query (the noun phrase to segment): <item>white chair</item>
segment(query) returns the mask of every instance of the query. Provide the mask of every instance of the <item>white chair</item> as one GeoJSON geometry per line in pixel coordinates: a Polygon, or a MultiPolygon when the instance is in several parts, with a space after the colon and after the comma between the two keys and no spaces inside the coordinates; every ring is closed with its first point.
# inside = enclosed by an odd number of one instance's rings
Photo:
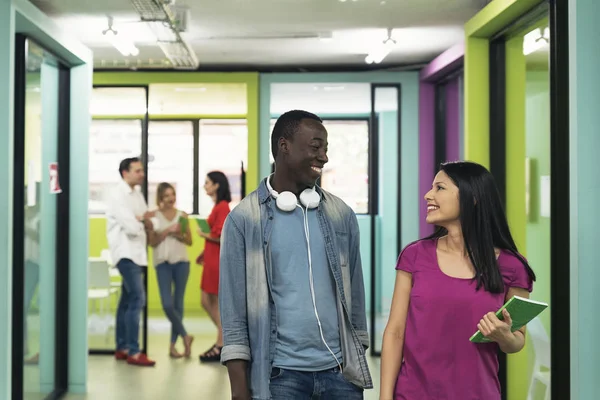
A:
{"type": "Polygon", "coordinates": [[[118,289],[111,286],[108,263],[102,258],[89,258],[88,263],[88,299],[93,300],[95,310],[97,307],[97,302],[100,301],[100,315],[92,314],[90,315],[88,328],[90,328],[94,331],[99,331],[107,333],[110,328],[114,327],[114,315],[110,315],[106,312],[110,309],[109,303],[111,295],[116,294],[118,289]]]}
{"type": "MultiPolygon", "coordinates": [[[[116,267],[113,263],[111,255],[109,249],[102,249],[100,258],[106,261],[109,266],[109,274],[110,278],[120,277],[120,273],[116,267]]],[[[120,278],[118,281],[111,281],[111,287],[116,288],[120,291],[122,282],[120,278]]]]}
{"type": "Polygon", "coordinates": [[[527,335],[530,337],[535,355],[535,363],[533,369],[527,400],[534,400],[536,385],[537,381],[545,386],[544,400],[549,400],[551,391],[550,389],[551,377],[551,358],[550,341],[547,333],[539,318],[537,317],[527,324],[527,335]]]}

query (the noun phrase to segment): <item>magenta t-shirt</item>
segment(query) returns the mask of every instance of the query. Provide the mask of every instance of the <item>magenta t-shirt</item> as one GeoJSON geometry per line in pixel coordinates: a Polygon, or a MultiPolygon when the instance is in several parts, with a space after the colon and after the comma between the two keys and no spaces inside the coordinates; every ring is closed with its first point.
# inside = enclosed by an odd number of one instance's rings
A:
{"type": "MultiPolygon", "coordinates": [[[[450,277],[439,269],[436,250],[437,239],[418,241],[406,247],[400,254],[396,268],[411,273],[413,285],[410,295],[403,351],[403,360],[396,385],[395,400],[495,400],[501,399],[497,360],[498,345],[494,343],[476,344],[468,340],[476,332],[479,320],[488,312],[495,312],[504,304],[506,293],[495,294],[485,291],[483,286],[476,292],[476,280],[450,277]]],[[[531,293],[532,283],[522,262],[508,251],[501,251],[498,261],[506,291],[511,287],[525,288],[531,293]]]]}

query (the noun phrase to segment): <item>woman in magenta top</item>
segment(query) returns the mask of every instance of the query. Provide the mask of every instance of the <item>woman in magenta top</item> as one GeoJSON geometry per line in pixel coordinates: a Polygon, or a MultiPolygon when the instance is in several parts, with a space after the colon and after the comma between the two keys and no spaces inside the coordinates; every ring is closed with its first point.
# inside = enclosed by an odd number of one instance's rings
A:
{"type": "Polygon", "coordinates": [[[504,321],[499,320],[494,314],[511,296],[529,297],[536,276],[525,259],[518,252],[510,232],[493,176],[483,166],[468,162],[444,163],[433,181],[432,189],[424,196],[427,203],[427,222],[437,226],[435,233],[429,237],[408,245],[400,254],[396,268],[397,274],[389,320],[383,335],[380,400],[497,400],[501,399],[497,356],[498,348],[506,353],[515,353],[523,348],[525,341],[525,327],[513,333],[510,329],[510,315],[504,312],[504,321]],[[468,340],[478,329],[493,342],[482,344],[473,343],[468,340]]]}

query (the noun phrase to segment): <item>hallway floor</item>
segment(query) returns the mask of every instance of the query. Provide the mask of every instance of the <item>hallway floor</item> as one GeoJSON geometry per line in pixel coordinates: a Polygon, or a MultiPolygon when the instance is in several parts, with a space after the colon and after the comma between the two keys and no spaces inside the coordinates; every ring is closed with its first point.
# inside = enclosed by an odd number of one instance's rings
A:
{"type": "MultiPolygon", "coordinates": [[[[115,400],[148,399],[167,399],[190,400],[204,399],[217,400],[227,400],[231,398],[228,378],[226,368],[218,363],[201,364],[198,359],[198,355],[210,347],[214,342],[215,334],[206,329],[192,330],[195,336],[192,359],[170,359],[168,355],[168,334],[166,330],[156,328],[164,326],[164,322],[153,318],[149,323],[149,356],[158,362],[154,368],[143,368],[130,366],[121,361],[117,362],[112,356],[90,356],[88,368],[88,394],[69,394],[63,399],[70,400],[104,400],[108,398],[115,400]]],[[[379,380],[379,358],[370,358],[369,362],[375,385],[379,380]]],[[[365,400],[378,400],[378,389],[376,385],[376,389],[365,391],[365,400]]],[[[205,321],[201,321],[203,326],[205,321]]]]}

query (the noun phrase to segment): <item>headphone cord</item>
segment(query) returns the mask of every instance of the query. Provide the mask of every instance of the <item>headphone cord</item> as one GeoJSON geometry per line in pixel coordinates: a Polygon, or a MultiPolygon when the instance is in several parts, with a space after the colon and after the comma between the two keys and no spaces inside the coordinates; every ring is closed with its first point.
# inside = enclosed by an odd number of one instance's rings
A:
{"type": "Polygon", "coordinates": [[[340,362],[327,343],[324,336],[320,319],[317,310],[315,293],[314,289],[314,285],[311,254],[310,245],[310,236],[308,222],[308,208],[306,211],[301,207],[299,206],[303,212],[304,218],[304,224],[305,236],[307,244],[308,255],[309,269],[309,284],[314,311],[319,329],[320,335],[323,342],[336,361],[340,369],[342,372],[342,367],[340,362]]]}

